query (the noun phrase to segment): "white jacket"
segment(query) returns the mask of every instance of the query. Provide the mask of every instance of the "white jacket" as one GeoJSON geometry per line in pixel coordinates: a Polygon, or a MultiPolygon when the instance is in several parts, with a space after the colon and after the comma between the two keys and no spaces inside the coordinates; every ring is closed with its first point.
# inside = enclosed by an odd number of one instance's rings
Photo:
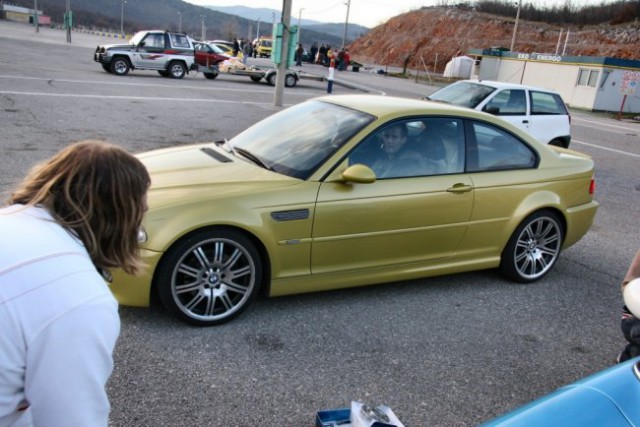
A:
{"type": "Polygon", "coordinates": [[[12,206],[0,210],[0,427],[10,426],[87,427],[108,425],[109,407],[105,386],[113,368],[112,355],[120,328],[117,304],[108,287],[94,266],[82,243],[54,221],[44,209],[34,207],[12,206]]]}

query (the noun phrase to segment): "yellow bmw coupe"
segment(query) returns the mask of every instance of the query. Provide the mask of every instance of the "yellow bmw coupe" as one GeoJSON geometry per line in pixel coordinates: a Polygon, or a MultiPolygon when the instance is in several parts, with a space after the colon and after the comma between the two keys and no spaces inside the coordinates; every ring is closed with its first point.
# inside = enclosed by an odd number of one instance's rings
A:
{"type": "Polygon", "coordinates": [[[140,240],[143,254],[149,267],[147,274],[136,278],[115,270],[112,290],[122,305],[147,306],[155,294],[168,310],[187,322],[199,325],[218,325],[239,315],[260,291],[272,296],[336,289],[497,267],[507,277],[517,282],[533,282],[550,272],[562,250],[580,240],[591,227],[598,205],[594,198],[594,163],[588,156],[569,150],[544,145],[502,120],[486,113],[427,101],[369,95],[337,95],[318,98],[290,107],[252,126],[230,140],[151,151],[139,155],[153,178],[140,240]]]}

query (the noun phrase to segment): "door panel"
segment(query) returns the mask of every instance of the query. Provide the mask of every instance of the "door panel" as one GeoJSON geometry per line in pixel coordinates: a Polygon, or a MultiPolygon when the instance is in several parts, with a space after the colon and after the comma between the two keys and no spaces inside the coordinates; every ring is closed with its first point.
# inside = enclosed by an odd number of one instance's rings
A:
{"type": "Polygon", "coordinates": [[[323,183],[319,191],[313,230],[312,259],[312,274],[325,273],[412,263],[424,263],[429,261],[453,256],[466,232],[473,204],[474,194],[469,177],[463,174],[451,175],[386,179],[366,184],[323,183]],[[457,184],[460,191],[447,191],[457,184]]]}

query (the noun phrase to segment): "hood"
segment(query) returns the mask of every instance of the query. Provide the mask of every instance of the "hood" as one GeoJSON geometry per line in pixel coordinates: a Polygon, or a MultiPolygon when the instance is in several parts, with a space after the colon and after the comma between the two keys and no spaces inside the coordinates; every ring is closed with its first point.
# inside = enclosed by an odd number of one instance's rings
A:
{"type": "Polygon", "coordinates": [[[110,50],[116,49],[117,50],[132,50],[136,47],[135,46],[128,44],[109,44],[105,45],[102,45],[98,47],[105,50],[105,51],[110,50]]]}
{"type": "Polygon", "coordinates": [[[152,182],[149,195],[154,199],[164,194],[170,193],[176,196],[176,191],[186,197],[187,194],[200,194],[196,197],[211,197],[208,187],[217,187],[216,194],[228,194],[232,192],[238,192],[247,187],[251,187],[252,191],[270,188],[288,186],[298,184],[300,180],[270,171],[265,169],[225,151],[214,144],[200,144],[157,150],[139,154],[138,157],[148,169],[152,182]]]}

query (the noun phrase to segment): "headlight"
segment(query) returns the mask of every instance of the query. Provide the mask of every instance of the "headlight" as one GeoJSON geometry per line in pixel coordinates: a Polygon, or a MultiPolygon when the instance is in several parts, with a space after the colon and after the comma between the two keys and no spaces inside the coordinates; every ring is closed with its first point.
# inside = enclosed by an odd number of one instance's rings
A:
{"type": "Polygon", "coordinates": [[[143,243],[147,241],[147,235],[146,231],[143,226],[140,226],[140,227],[137,234],[137,239],[138,243],[143,243]]]}

